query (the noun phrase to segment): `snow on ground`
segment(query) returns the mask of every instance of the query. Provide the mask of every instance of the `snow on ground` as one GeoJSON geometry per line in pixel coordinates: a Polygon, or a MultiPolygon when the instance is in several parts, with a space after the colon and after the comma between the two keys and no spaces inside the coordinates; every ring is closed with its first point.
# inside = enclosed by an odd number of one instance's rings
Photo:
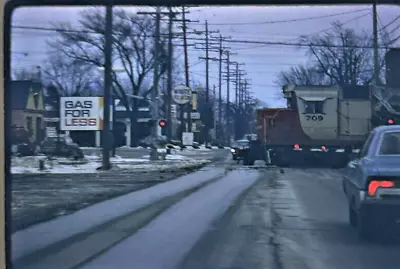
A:
{"type": "MultiPolygon", "coordinates": [[[[137,149],[150,149],[149,147],[145,148],[147,147],[137,146],[139,147],[135,147],[121,146],[123,147],[118,147],[118,149],[134,149],[132,150],[137,149]]],[[[97,150],[102,148],[99,147],[80,147],[80,149],[85,150],[97,150]]]]}
{"type": "MultiPolygon", "coordinates": [[[[111,163],[115,164],[124,163],[132,163],[149,161],[149,158],[145,159],[144,157],[140,158],[123,158],[119,156],[115,156],[117,157],[110,157],[110,159],[111,163]]],[[[101,161],[101,155],[91,154],[93,155],[86,155],[85,158],[90,161],[101,161]]]]}
{"type": "MultiPolygon", "coordinates": [[[[12,162],[12,174],[38,173],[53,173],[57,174],[82,173],[98,173],[97,167],[98,169],[101,165],[101,156],[95,155],[89,155],[85,157],[86,159],[86,163],[77,163],[65,158],[58,158],[52,161],[46,160],[46,156],[13,157],[12,162]],[[39,170],[39,159],[45,159],[45,170],[43,171],[39,170]]],[[[196,159],[178,154],[170,154],[166,156],[166,160],[154,161],[149,161],[149,155],[142,156],[141,158],[122,158],[117,156],[110,159],[114,169],[119,170],[149,170],[153,171],[189,167],[209,162],[208,160],[196,159]]]]}

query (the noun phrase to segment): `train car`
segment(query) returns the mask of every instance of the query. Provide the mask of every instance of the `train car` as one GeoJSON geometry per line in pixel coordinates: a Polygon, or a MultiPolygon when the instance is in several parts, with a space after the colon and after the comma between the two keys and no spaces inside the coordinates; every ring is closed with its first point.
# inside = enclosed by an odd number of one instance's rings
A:
{"type": "Polygon", "coordinates": [[[304,165],[309,165],[313,166],[317,164],[326,165],[333,167],[340,167],[348,163],[354,149],[360,149],[371,128],[371,105],[370,88],[366,86],[360,86],[343,89],[336,85],[328,86],[315,86],[289,85],[283,88],[283,94],[287,101],[287,108],[266,108],[257,110],[258,134],[269,153],[270,162],[279,166],[304,165]]]}

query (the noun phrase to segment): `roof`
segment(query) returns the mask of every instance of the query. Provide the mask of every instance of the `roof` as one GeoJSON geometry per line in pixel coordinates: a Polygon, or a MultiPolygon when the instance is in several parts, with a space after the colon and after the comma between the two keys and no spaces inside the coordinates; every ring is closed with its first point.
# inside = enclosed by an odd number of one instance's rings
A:
{"type": "Polygon", "coordinates": [[[376,133],[380,134],[390,131],[400,131],[400,125],[383,125],[385,126],[381,126],[374,128],[375,129],[372,131],[378,132],[376,133]]]}
{"type": "Polygon", "coordinates": [[[42,92],[42,87],[41,83],[32,81],[33,80],[15,80],[11,82],[11,88],[12,110],[22,110],[26,109],[27,104],[31,89],[38,92],[42,92]]]}
{"type": "Polygon", "coordinates": [[[347,85],[341,87],[342,89],[342,98],[345,99],[368,100],[369,98],[370,100],[370,88],[368,85],[362,86],[364,85],[347,85]]]}

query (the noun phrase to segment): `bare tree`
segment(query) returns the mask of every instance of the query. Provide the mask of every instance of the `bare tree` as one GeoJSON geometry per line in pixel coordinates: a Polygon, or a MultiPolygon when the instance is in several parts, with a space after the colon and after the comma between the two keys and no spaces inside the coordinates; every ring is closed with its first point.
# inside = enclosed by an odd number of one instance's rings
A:
{"type": "MultiPolygon", "coordinates": [[[[332,84],[347,85],[360,85],[370,83],[373,77],[373,64],[372,59],[373,53],[371,36],[363,32],[357,32],[353,29],[344,28],[339,22],[334,22],[330,30],[323,33],[310,36],[300,36],[300,44],[307,44],[307,53],[310,57],[310,62],[308,66],[302,66],[294,67],[289,70],[280,73],[276,82],[280,85],[289,83],[322,85],[332,84]]],[[[385,65],[382,59],[381,68],[385,65]]]]}
{"type": "Polygon", "coordinates": [[[274,82],[280,86],[289,84],[306,85],[325,85],[330,84],[330,80],[324,73],[319,70],[317,66],[307,66],[302,65],[290,68],[288,71],[283,71],[279,73],[277,80],[274,82]]]}
{"type": "Polygon", "coordinates": [[[32,80],[37,78],[37,71],[35,70],[30,69],[26,68],[21,68],[23,69],[18,69],[13,71],[12,78],[15,80],[32,80]]]}
{"type": "Polygon", "coordinates": [[[338,22],[334,22],[329,32],[312,36],[305,36],[301,37],[301,42],[308,44],[308,54],[316,60],[316,65],[333,83],[341,85],[353,85],[364,84],[370,82],[373,76],[372,55],[372,39],[367,33],[358,33],[353,29],[345,28],[338,22]]]}
{"type": "MultiPolygon", "coordinates": [[[[113,57],[112,61],[114,66],[122,66],[123,70],[123,74],[113,71],[112,75],[113,79],[115,93],[121,100],[124,105],[131,115],[132,137],[131,141],[136,144],[137,138],[135,135],[137,128],[137,113],[138,103],[136,98],[130,98],[129,95],[138,95],[143,89],[143,85],[148,77],[153,75],[153,68],[155,63],[154,46],[155,22],[151,16],[147,15],[139,15],[120,9],[114,9],[113,22],[113,57]]],[[[68,24],[55,25],[59,30],[57,39],[50,42],[51,46],[70,58],[88,63],[98,67],[104,67],[105,13],[101,8],[91,8],[81,13],[79,23],[79,27],[68,24]]],[[[156,76],[161,76],[166,70],[167,51],[166,48],[166,40],[162,38],[161,45],[161,51],[160,56],[156,59],[161,63],[160,73],[156,76]]]]}
{"type": "Polygon", "coordinates": [[[64,57],[58,53],[49,54],[47,64],[44,69],[44,79],[58,89],[60,96],[89,96],[94,94],[93,84],[96,80],[96,78],[93,66],[89,65],[85,62],[76,59],[72,59],[64,57]]]}

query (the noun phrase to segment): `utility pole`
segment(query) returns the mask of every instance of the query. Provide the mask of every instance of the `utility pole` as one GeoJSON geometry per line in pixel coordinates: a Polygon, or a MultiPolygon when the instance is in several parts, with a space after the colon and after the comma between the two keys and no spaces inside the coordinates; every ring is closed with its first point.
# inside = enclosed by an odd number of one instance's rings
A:
{"type": "Polygon", "coordinates": [[[158,80],[160,53],[159,54],[160,49],[159,47],[160,39],[160,27],[161,13],[161,9],[158,5],[156,8],[156,22],[155,37],[154,60],[155,61],[154,65],[153,84],[153,88],[151,92],[151,101],[153,104],[152,108],[156,111],[152,111],[154,120],[153,123],[152,130],[153,146],[151,150],[150,156],[150,160],[158,160],[158,152],[157,148],[158,148],[157,142],[158,134],[158,123],[157,119],[159,118],[158,107],[158,86],[159,80],[158,80]]]}
{"type": "MultiPolygon", "coordinates": [[[[232,72],[231,73],[230,66],[233,64],[237,66],[242,64],[238,63],[234,61],[230,61],[230,56],[235,54],[227,51],[228,56],[227,63],[227,71],[225,72],[226,76],[225,78],[227,81],[227,105],[226,109],[227,111],[226,115],[227,119],[227,127],[229,134],[232,130],[231,122],[233,119],[230,104],[231,106],[230,99],[230,85],[228,85],[231,81],[235,83],[235,91],[238,83],[238,72],[240,75],[240,70],[237,69],[239,68],[235,68],[236,70],[232,72]],[[236,80],[231,80],[232,76],[236,77],[236,80]]],[[[235,125],[238,121],[237,118],[238,112],[237,114],[238,108],[237,106],[235,109],[235,125]]],[[[236,127],[235,130],[237,129],[236,127]]]]}
{"type": "MultiPolygon", "coordinates": [[[[206,60],[205,58],[206,64],[206,102],[207,110],[206,110],[208,113],[211,112],[209,101],[209,42],[208,23],[206,19],[205,24],[205,32],[206,52],[206,60]]],[[[210,127],[209,124],[209,120],[208,119],[206,123],[205,126],[205,145],[208,145],[209,131],[210,127]]],[[[209,119],[211,115],[207,115],[207,118],[209,119]]]]}
{"type": "Polygon", "coordinates": [[[239,63],[236,63],[236,75],[235,94],[235,112],[234,131],[234,136],[236,141],[238,138],[238,133],[239,125],[238,125],[240,120],[238,120],[239,118],[239,105],[238,94],[240,81],[239,76],[240,78],[239,69],[239,63]]]}
{"type": "Polygon", "coordinates": [[[230,101],[230,51],[225,52],[227,53],[227,97],[226,112],[227,130],[227,143],[230,144],[230,103],[229,105],[230,101]]]}
{"type": "MultiPolygon", "coordinates": [[[[171,112],[172,98],[172,63],[173,47],[172,40],[174,36],[174,33],[172,33],[172,24],[175,20],[174,17],[180,13],[174,12],[173,13],[171,8],[166,12],[161,12],[161,7],[156,7],[156,12],[137,12],[138,15],[155,15],[156,19],[155,40],[154,56],[155,56],[154,70],[154,74],[158,74],[160,66],[160,40],[161,34],[160,32],[161,16],[168,16],[169,27],[168,40],[168,50],[167,75],[168,75],[167,82],[167,120],[168,124],[167,129],[167,135],[169,139],[172,134],[171,112]]],[[[151,92],[151,107],[154,108],[152,112],[153,114],[154,126],[152,126],[152,134],[154,141],[157,136],[159,132],[158,119],[159,119],[158,104],[159,95],[158,91],[159,75],[153,75],[153,82],[154,86],[151,92]]],[[[152,149],[152,153],[149,158],[152,159],[152,154],[158,159],[157,153],[156,155],[152,149]]]]}
{"type": "Polygon", "coordinates": [[[105,36],[105,47],[104,54],[105,58],[104,75],[104,83],[103,106],[103,119],[102,142],[102,150],[103,148],[102,157],[102,170],[108,170],[111,168],[110,159],[110,97],[110,93],[112,89],[112,79],[111,75],[112,63],[112,26],[113,22],[112,13],[112,5],[110,4],[106,6],[106,13],[105,36]]]}
{"type": "Polygon", "coordinates": [[[219,42],[219,102],[218,109],[219,107],[218,114],[218,129],[215,127],[216,130],[218,130],[218,139],[221,140],[220,142],[224,139],[223,130],[223,128],[221,128],[222,124],[222,57],[223,53],[222,42],[222,35],[220,35],[219,42]]]}
{"type": "MultiPolygon", "coordinates": [[[[185,69],[185,74],[186,86],[190,88],[189,73],[188,53],[187,36],[186,15],[186,13],[185,6],[182,6],[182,23],[183,37],[184,49],[185,69]]],[[[191,115],[192,109],[192,105],[190,101],[187,106],[187,121],[188,129],[187,131],[191,132],[192,130],[191,115]]],[[[181,124],[182,131],[186,129],[185,127],[184,114],[184,105],[182,105],[181,108],[181,120],[182,126],[181,124]]]]}
{"type": "Polygon", "coordinates": [[[188,52],[187,45],[187,34],[186,17],[186,13],[185,6],[182,6],[182,24],[183,38],[184,52],[185,76],[186,86],[190,88],[189,73],[188,52]]]}
{"type": "Polygon", "coordinates": [[[378,42],[378,30],[377,13],[377,9],[376,2],[374,2],[373,5],[373,39],[374,67],[374,76],[375,86],[379,86],[380,82],[380,78],[379,80],[380,74],[379,61],[378,42]]]}
{"type": "Polygon", "coordinates": [[[168,32],[169,30],[168,43],[168,75],[167,98],[167,135],[168,141],[171,141],[172,137],[172,118],[171,114],[172,96],[172,71],[173,67],[172,63],[173,59],[173,45],[172,41],[173,37],[173,22],[174,14],[172,10],[172,7],[169,7],[169,27],[168,32]]]}
{"type": "Polygon", "coordinates": [[[214,102],[213,106],[214,116],[214,124],[215,128],[214,129],[215,137],[217,137],[218,129],[217,131],[216,125],[217,127],[216,112],[217,103],[216,94],[216,87],[217,86],[213,85],[213,96],[214,102]]]}
{"type": "MultiPolygon", "coordinates": [[[[209,60],[211,59],[209,56],[210,48],[209,35],[213,33],[219,33],[219,31],[209,31],[208,27],[208,23],[206,20],[205,25],[205,30],[204,32],[200,31],[196,31],[197,34],[201,34],[204,33],[205,35],[205,47],[206,57],[200,57],[200,59],[204,59],[206,62],[206,108],[207,114],[205,118],[210,119],[211,115],[210,113],[213,111],[213,107],[214,106],[210,105],[209,98],[209,93],[210,89],[209,82],[209,60]]],[[[208,120],[207,121],[205,125],[205,144],[207,145],[209,141],[210,123],[212,123],[208,120]]]]}

